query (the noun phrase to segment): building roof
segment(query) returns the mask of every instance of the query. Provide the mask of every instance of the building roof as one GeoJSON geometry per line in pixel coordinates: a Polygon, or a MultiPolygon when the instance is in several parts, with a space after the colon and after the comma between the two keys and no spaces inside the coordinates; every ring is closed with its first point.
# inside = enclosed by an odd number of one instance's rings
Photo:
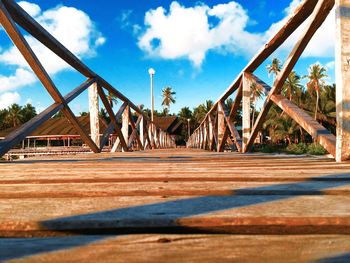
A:
{"type": "MultiPolygon", "coordinates": [[[[69,122],[65,117],[58,117],[56,118],[52,118],[48,120],[27,136],[28,137],[39,137],[60,136],[79,136],[79,134],[69,122]]],[[[83,116],[77,117],[78,121],[84,128],[90,134],[90,118],[88,114],[87,116],[83,116]]],[[[11,128],[0,131],[0,138],[5,137],[13,131],[19,127],[11,128]]],[[[103,133],[107,127],[106,122],[101,118],[99,119],[100,125],[100,133],[103,133]]]]}
{"type": "Polygon", "coordinates": [[[154,123],[158,126],[163,130],[167,131],[170,134],[178,134],[183,123],[182,122],[177,116],[173,116],[159,117],[155,116],[154,119],[154,123]]]}

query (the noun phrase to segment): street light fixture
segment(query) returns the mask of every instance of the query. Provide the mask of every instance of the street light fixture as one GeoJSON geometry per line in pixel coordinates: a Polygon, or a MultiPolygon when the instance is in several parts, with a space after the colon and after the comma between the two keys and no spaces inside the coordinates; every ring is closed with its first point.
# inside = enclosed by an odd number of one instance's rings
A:
{"type": "Polygon", "coordinates": [[[148,71],[150,76],[150,79],[151,83],[150,81],[151,91],[151,120],[153,123],[154,119],[154,95],[153,91],[154,87],[153,88],[154,84],[154,80],[155,70],[152,68],[151,67],[148,71]]]}

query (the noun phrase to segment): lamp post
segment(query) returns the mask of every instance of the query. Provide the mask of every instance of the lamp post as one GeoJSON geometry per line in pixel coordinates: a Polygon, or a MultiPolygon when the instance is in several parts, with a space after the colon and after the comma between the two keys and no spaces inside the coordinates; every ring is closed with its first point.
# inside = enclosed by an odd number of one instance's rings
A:
{"type": "Polygon", "coordinates": [[[190,137],[190,119],[189,118],[187,119],[188,123],[188,140],[190,137]]]}
{"type": "Polygon", "coordinates": [[[151,67],[148,71],[150,76],[150,80],[151,94],[151,120],[153,123],[154,119],[154,96],[153,91],[154,81],[153,79],[155,74],[155,70],[152,68],[151,67]]]}

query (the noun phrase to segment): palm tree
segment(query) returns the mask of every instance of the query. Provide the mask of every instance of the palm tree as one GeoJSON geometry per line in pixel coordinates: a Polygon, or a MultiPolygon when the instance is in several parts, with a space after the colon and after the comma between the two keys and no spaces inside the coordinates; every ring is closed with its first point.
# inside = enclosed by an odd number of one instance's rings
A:
{"type": "Polygon", "coordinates": [[[169,115],[169,109],[165,107],[164,106],[162,113],[161,111],[159,115],[162,117],[165,117],[169,115]]]}
{"type": "Polygon", "coordinates": [[[187,119],[191,119],[193,117],[192,115],[192,111],[188,108],[190,107],[184,107],[182,108],[181,108],[178,114],[179,118],[184,121],[187,121],[187,119]]]}
{"type": "Polygon", "coordinates": [[[301,77],[298,75],[297,75],[295,71],[292,71],[287,78],[284,84],[283,88],[283,92],[285,96],[289,98],[290,101],[294,100],[293,99],[293,97],[297,97],[297,98],[301,96],[302,89],[302,85],[300,83],[301,77]]]}
{"type": "Polygon", "coordinates": [[[276,131],[277,125],[277,121],[280,117],[281,112],[280,108],[279,108],[274,104],[269,111],[265,121],[263,125],[263,129],[267,131],[269,135],[271,140],[273,143],[277,142],[277,139],[274,133],[276,131]]]}
{"type": "Polygon", "coordinates": [[[320,93],[321,89],[324,84],[324,80],[327,76],[326,72],[326,68],[323,67],[319,64],[314,64],[309,67],[309,73],[304,77],[308,78],[307,89],[311,96],[312,96],[314,92],[316,92],[316,96],[315,117],[315,121],[317,118],[318,109],[319,103],[320,93]]]}
{"type": "Polygon", "coordinates": [[[9,123],[11,123],[12,127],[15,127],[21,124],[22,123],[23,115],[22,111],[22,107],[17,104],[13,104],[8,108],[8,112],[7,117],[9,123]]]}
{"type": "Polygon", "coordinates": [[[271,109],[268,114],[268,117],[263,126],[263,127],[269,131],[269,134],[271,138],[272,142],[277,142],[283,140],[289,141],[288,142],[288,144],[292,143],[296,141],[297,141],[298,133],[300,130],[300,126],[291,118],[287,115],[281,115],[280,112],[281,111],[278,107],[274,105],[271,109]]]}
{"type": "Polygon", "coordinates": [[[268,75],[273,74],[275,78],[276,78],[276,77],[281,70],[281,61],[277,58],[275,58],[271,61],[273,62],[269,65],[267,65],[268,75]]]}
{"type": "Polygon", "coordinates": [[[4,110],[0,110],[0,130],[3,129],[5,129],[11,127],[8,122],[7,116],[8,114],[8,110],[6,109],[2,109],[4,110]]]}
{"type": "Polygon", "coordinates": [[[118,103],[118,97],[112,93],[110,92],[108,92],[107,99],[112,108],[114,108],[112,107],[118,103]]]}
{"type": "Polygon", "coordinates": [[[189,133],[189,132],[191,129],[191,123],[193,123],[193,121],[191,121],[193,119],[192,111],[188,108],[190,107],[185,107],[181,108],[178,114],[178,116],[183,124],[182,126],[181,135],[185,141],[185,139],[188,139],[189,133]],[[187,120],[191,120],[189,121],[187,120]]]}
{"type": "Polygon", "coordinates": [[[196,123],[195,123],[197,127],[201,122],[202,122],[206,115],[208,111],[207,110],[207,109],[204,104],[201,104],[199,105],[193,109],[193,115],[196,123]]]}
{"type": "Polygon", "coordinates": [[[33,104],[28,103],[24,106],[23,106],[22,110],[22,114],[23,118],[22,120],[24,123],[28,121],[37,115],[36,110],[34,106],[31,105],[33,104]]]}
{"type": "Polygon", "coordinates": [[[335,134],[336,130],[336,101],[335,96],[336,98],[335,90],[336,88],[334,83],[331,87],[330,85],[325,85],[322,90],[320,94],[319,108],[318,119],[321,123],[324,126],[333,133],[335,134]]]}
{"type": "Polygon", "coordinates": [[[234,103],[234,100],[232,98],[228,98],[225,102],[226,107],[228,110],[232,110],[231,109],[234,103]]]}
{"type": "Polygon", "coordinates": [[[252,83],[250,87],[251,93],[251,100],[253,104],[253,111],[251,123],[251,126],[253,129],[255,120],[256,105],[257,100],[262,98],[264,94],[262,90],[261,86],[256,85],[256,83],[252,83]]]}
{"type": "Polygon", "coordinates": [[[283,115],[275,121],[275,125],[274,135],[276,139],[281,140],[286,140],[288,145],[292,143],[293,143],[293,139],[295,140],[297,136],[297,132],[299,132],[299,125],[290,117],[286,115],[283,115]]]}
{"type": "Polygon", "coordinates": [[[205,101],[204,106],[206,113],[210,111],[214,105],[214,102],[211,100],[206,100],[206,103],[205,101]]]}
{"type": "Polygon", "coordinates": [[[176,101],[174,96],[176,93],[177,92],[173,91],[171,87],[166,87],[162,90],[163,102],[162,100],[162,105],[163,107],[168,109],[169,110],[171,104],[174,104],[176,101]]]}

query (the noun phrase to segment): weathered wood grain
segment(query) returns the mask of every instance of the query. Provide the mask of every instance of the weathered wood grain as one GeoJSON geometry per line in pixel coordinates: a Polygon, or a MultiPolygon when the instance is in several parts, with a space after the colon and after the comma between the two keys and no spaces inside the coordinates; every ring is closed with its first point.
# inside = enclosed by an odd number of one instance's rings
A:
{"type": "Polygon", "coordinates": [[[28,262],[80,260],[92,261],[117,262],[116,257],[122,262],[133,262],[135,253],[143,255],[139,262],[162,261],[170,255],[173,260],[216,262],[238,260],[251,262],[287,258],[309,260],[329,258],[341,255],[348,251],[350,239],[350,163],[337,163],[325,157],[224,153],[217,153],[186,149],[169,149],[165,150],[120,153],[82,154],[73,156],[39,157],[17,161],[0,163],[0,237],[18,237],[0,241],[0,260],[10,259],[28,262]],[[101,234],[98,236],[90,236],[86,234],[101,234]]]}
{"type": "Polygon", "coordinates": [[[211,262],[307,262],[316,262],[324,260],[331,262],[345,262],[350,249],[350,241],[347,236],[337,235],[324,235],[320,236],[310,235],[287,235],[283,236],[265,235],[258,236],[242,235],[211,235],[199,234],[193,235],[157,234],[141,235],[95,236],[61,237],[42,239],[33,239],[32,243],[25,239],[12,239],[0,240],[0,258],[14,259],[10,262],[114,262],[211,262]],[[20,256],[28,256],[22,260],[20,256]]]}
{"type": "Polygon", "coordinates": [[[337,114],[337,135],[336,158],[337,161],[342,161],[350,159],[350,99],[349,101],[350,93],[350,73],[349,75],[350,67],[350,1],[346,0],[337,0],[336,3],[336,72],[336,82],[337,90],[336,88],[337,114]]]}

